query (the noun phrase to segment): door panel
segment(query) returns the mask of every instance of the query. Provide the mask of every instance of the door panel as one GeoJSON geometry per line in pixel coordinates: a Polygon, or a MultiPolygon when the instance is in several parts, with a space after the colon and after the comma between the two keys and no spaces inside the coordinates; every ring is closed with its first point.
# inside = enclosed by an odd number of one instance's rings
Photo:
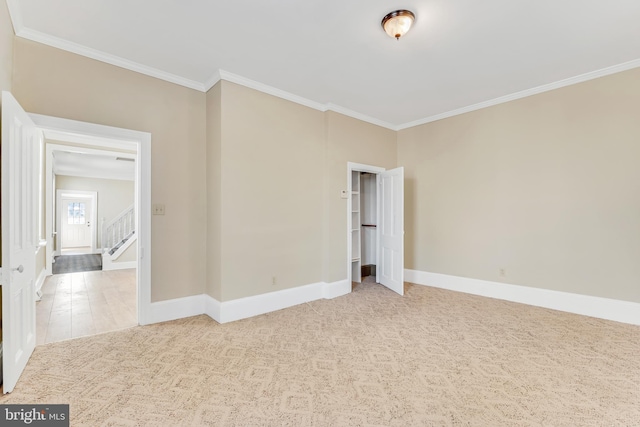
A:
{"type": "Polygon", "coordinates": [[[91,212],[92,199],[68,199],[64,198],[61,204],[61,248],[65,248],[91,247],[92,243],[91,212]]]}
{"type": "Polygon", "coordinates": [[[35,255],[38,244],[37,238],[38,222],[37,210],[38,202],[38,174],[37,163],[41,134],[28,116],[9,92],[2,91],[2,97],[1,196],[2,218],[2,273],[3,361],[4,393],[12,392],[35,347],[36,320],[35,315],[35,255]]]}
{"type": "Polygon", "coordinates": [[[379,224],[380,244],[378,260],[380,269],[379,282],[402,296],[404,292],[404,176],[404,171],[402,167],[387,171],[378,174],[379,198],[379,224]]]}

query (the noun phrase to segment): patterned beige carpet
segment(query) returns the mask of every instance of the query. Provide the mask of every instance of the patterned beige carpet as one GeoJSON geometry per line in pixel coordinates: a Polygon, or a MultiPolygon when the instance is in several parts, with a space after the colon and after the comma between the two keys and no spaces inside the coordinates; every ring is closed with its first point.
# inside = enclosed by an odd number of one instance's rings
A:
{"type": "Polygon", "coordinates": [[[633,326],[409,284],[403,298],[376,284],[359,285],[352,294],[332,300],[322,300],[222,326],[204,316],[39,346],[14,392],[0,399],[0,403],[70,403],[72,426],[403,426],[640,426],[640,327],[633,326]]]}

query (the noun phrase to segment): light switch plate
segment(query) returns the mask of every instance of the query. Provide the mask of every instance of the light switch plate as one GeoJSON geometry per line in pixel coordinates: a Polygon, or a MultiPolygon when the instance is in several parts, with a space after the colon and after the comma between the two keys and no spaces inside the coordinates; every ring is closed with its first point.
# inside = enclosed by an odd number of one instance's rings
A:
{"type": "Polygon", "coordinates": [[[165,215],[165,205],[163,204],[154,204],[152,207],[152,214],[155,215],[165,215]]]}

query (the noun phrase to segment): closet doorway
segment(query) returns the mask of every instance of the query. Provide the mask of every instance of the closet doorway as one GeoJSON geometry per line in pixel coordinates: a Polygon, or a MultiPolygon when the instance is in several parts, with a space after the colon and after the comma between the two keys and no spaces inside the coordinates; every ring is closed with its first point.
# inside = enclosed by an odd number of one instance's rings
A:
{"type": "Polygon", "coordinates": [[[348,278],[350,282],[361,283],[364,277],[375,276],[375,281],[402,295],[404,291],[404,171],[402,167],[389,170],[383,168],[348,162],[347,201],[348,278]]]}

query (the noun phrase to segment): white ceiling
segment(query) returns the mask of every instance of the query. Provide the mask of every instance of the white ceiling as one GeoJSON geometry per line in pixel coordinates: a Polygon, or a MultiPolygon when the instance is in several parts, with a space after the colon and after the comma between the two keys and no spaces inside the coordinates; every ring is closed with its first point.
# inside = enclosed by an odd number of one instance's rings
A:
{"type": "Polygon", "coordinates": [[[375,0],[282,0],[274,1],[252,0],[217,1],[203,0],[8,0],[16,35],[79,53],[203,91],[209,89],[220,77],[322,109],[332,109],[394,129],[398,129],[613,72],[640,66],[640,0],[597,0],[459,0],[403,1],[375,0]],[[408,8],[417,15],[413,29],[399,41],[389,38],[379,25],[383,15],[397,8],[408,8]]]}
{"type": "Polygon", "coordinates": [[[67,149],[53,151],[53,172],[57,175],[73,176],[78,177],[122,180],[134,181],[135,177],[135,155],[114,153],[113,155],[101,155],[91,154],[75,151],[72,146],[67,149]],[[124,158],[128,158],[134,161],[121,160],[124,158]]]}

